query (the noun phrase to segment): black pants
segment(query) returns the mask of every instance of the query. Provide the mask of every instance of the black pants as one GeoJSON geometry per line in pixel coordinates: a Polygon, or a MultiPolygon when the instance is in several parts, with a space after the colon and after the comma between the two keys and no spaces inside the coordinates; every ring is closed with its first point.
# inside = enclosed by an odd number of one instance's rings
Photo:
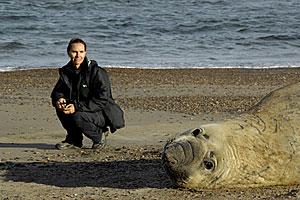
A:
{"type": "Polygon", "coordinates": [[[67,133],[66,139],[65,141],[71,144],[73,144],[77,146],[82,146],[83,136],[83,134],[87,137],[93,141],[93,143],[98,143],[101,141],[102,137],[103,130],[106,130],[105,124],[105,117],[104,117],[102,112],[91,113],[89,112],[76,112],[73,114],[67,115],[61,112],[57,111],[57,115],[62,124],[62,126],[66,129],[67,133]]]}

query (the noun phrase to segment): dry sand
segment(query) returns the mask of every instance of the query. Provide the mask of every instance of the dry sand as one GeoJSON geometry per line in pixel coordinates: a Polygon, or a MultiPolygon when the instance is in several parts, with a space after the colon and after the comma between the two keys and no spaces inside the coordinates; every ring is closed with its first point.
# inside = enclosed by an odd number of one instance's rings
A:
{"type": "Polygon", "coordinates": [[[300,186],[280,186],[264,188],[205,190],[192,190],[175,188],[170,181],[161,166],[160,157],[162,149],[166,141],[175,134],[194,127],[200,124],[213,122],[235,115],[248,109],[267,93],[275,89],[300,80],[300,69],[296,68],[286,69],[253,70],[247,69],[190,69],[174,70],[126,69],[108,69],[112,82],[113,96],[125,111],[126,127],[109,136],[107,148],[94,151],[90,149],[91,143],[88,139],[84,139],[84,148],[80,150],[69,150],[59,151],[54,148],[54,144],[64,139],[66,133],[59,123],[50,102],[50,93],[58,77],[57,69],[45,69],[5,72],[0,72],[0,118],[0,199],[150,199],[220,199],[300,199],[300,186]]]}

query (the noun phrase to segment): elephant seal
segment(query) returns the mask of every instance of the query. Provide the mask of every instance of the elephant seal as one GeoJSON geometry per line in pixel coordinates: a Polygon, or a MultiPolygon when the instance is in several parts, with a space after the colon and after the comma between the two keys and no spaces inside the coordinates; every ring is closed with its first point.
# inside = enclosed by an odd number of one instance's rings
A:
{"type": "Polygon", "coordinates": [[[296,83],[276,90],[270,93],[248,111],[237,116],[217,123],[208,124],[194,128],[176,136],[166,144],[162,153],[162,163],[173,182],[179,187],[208,189],[221,188],[255,187],[277,185],[287,185],[300,184],[300,83],[296,83]]]}

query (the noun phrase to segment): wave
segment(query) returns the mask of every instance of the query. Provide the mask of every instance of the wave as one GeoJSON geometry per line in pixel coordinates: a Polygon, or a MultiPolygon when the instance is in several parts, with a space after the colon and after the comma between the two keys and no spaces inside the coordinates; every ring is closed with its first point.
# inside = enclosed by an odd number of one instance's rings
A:
{"type": "Polygon", "coordinates": [[[11,15],[7,16],[3,15],[1,17],[0,15],[0,20],[3,21],[10,21],[8,22],[17,21],[22,21],[26,22],[24,21],[29,20],[35,21],[33,20],[38,20],[38,17],[37,16],[29,15],[11,15]]]}
{"type": "Polygon", "coordinates": [[[285,41],[298,40],[300,39],[300,35],[296,34],[298,35],[269,35],[256,38],[259,40],[270,41],[285,41]]]}
{"type": "Polygon", "coordinates": [[[26,47],[25,46],[23,43],[15,41],[11,41],[13,42],[0,42],[0,49],[7,51],[7,50],[10,51],[8,50],[13,50],[18,49],[26,47]]]}

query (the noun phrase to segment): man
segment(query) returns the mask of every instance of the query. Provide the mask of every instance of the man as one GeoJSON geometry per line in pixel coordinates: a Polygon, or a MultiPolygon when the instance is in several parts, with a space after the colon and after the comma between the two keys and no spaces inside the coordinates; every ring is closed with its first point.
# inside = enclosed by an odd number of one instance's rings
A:
{"type": "Polygon", "coordinates": [[[52,104],[55,107],[57,115],[67,133],[66,139],[56,145],[56,149],[66,149],[81,148],[83,145],[83,134],[93,141],[92,149],[102,148],[105,144],[105,135],[103,135],[108,129],[109,126],[111,133],[124,126],[123,112],[120,108],[114,101],[111,94],[111,88],[109,78],[106,72],[103,68],[99,67],[95,60],[89,61],[86,56],[87,52],[87,47],[85,42],[79,38],[75,38],[70,41],[68,45],[67,50],[70,60],[66,65],[59,69],[59,78],[51,94],[52,104]]]}

